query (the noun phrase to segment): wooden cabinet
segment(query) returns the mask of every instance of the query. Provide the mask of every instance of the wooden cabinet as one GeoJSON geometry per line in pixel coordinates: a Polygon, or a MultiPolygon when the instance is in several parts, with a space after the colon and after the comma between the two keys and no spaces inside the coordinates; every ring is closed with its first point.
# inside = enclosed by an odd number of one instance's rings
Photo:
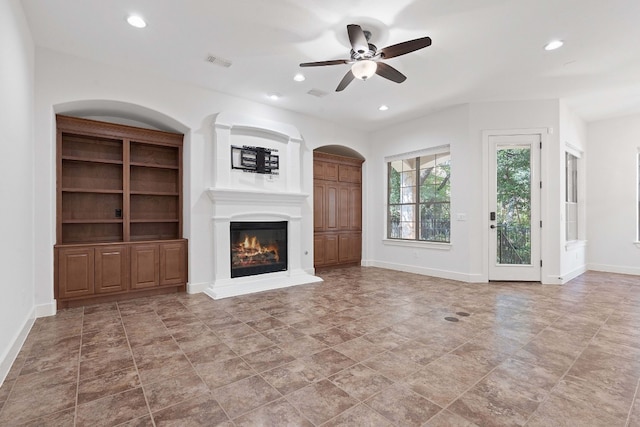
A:
{"type": "Polygon", "coordinates": [[[127,290],[129,281],[129,273],[128,262],[129,264],[128,248],[123,245],[107,245],[109,246],[96,247],[94,251],[95,261],[95,292],[98,293],[122,292],[127,290]]]}
{"type": "Polygon", "coordinates": [[[133,289],[141,289],[159,286],[160,282],[159,278],[160,274],[159,248],[159,244],[142,244],[132,246],[131,265],[131,270],[132,276],[131,285],[133,289]]]}
{"type": "Polygon", "coordinates": [[[184,290],[186,283],[186,244],[182,239],[182,153],[183,135],[64,116],[57,116],[57,243],[55,247],[56,293],[60,307],[101,301],[104,295],[136,296],[141,295],[140,291],[153,288],[174,287],[166,291],[184,290]],[[168,244],[169,255],[163,258],[161,249],[168,244]],[[79,254],[82,250],[86,253],[84,260],[79,254]]]}
{"type": "Polygon", "coordinates": [[[361,184],[361,171],[362,160],[316,152],[314,152],[314,267],[321,267],[352,265],[359,265],[361,260],[362,195],[361,184]]]}
{"type": "Polygon", "coordinates": [[[94,286],[95,282],[94,275],[94,266],[95,258],[93,248],[60,248],[58,255],[58,274],[59,280],[58,297],[63,298],[80,297],[94,294],[94,286]]]}

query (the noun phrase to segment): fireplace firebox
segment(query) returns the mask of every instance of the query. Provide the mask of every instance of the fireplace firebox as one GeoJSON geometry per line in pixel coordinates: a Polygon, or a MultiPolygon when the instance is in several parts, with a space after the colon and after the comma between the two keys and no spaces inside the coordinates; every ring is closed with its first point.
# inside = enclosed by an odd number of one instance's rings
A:
{"type": "Polygon", "coordinates": [[[231,262],[231,278],[255,275],[287,270],[287,221],[280,221],[276,222],[230,222],[231,262]]]}

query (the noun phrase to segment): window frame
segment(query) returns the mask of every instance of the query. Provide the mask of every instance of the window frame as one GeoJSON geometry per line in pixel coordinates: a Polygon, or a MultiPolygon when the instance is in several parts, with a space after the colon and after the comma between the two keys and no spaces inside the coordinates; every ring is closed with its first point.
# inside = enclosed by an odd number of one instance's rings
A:
{"type": "Polygon", "coordinates": [[[385,214],[385,234],[384,239],[385,243],[396,244],[449,246],[451,243],[451,153],[450,144],[422,150],[390,156],[385,158],[386,177],[385,194],[386,199],[385,214]],[[420,207],[427,203],[420,200],[420,157],[436,156],[435,163],[438,164],[437,156],[449,156],[448,164],[449,172],[446,178],[449,182],[449,189],[446,201],[430,202],[442,205],[447,204],[448,214],[447,240],[431,240],[421,239],[421,219],[420,207]],[[407,203],[391,203],[391,164],[396,161],[404,161],[411,160],[415,161],[415,168],[411,171],[415,171],[415,186],[413,198],[413,202],[407,203]],[[413,216],[414,238],[392,237],[391,210],[392,206],[405,206],[409,205],[413,207],[413,216]]]}
{"type": "Polygon", "coordinates": [[[579,171],[578,164],[581,158],[567,149],[564,153],[564,169],[565,177],[564,194],[565,216],[565,234],[564,232],[565,241],[572,242],[579,240],[580,226],[580,207],[578,193],[580,187],[579,182],[579,171]]]}

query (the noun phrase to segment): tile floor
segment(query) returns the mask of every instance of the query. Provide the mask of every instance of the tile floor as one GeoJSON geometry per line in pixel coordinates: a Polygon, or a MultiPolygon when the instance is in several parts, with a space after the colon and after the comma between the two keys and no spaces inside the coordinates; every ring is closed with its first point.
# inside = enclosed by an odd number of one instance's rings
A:
{"type": "Polygon", "coordinates": [[[320,273],[326,282],[216,301],[203,294],[162,296],[60,311],[56,316],[37,320],[0,391],[0,425],[77,426],[189,426],[193,425],[256,426],[341,426],[640,426],[640,397],[635,400],[640,376],[640,277],[589,272],[564,286],[542,286],[538,284],[467,284],[373,268],[349,268],[320,273]],[[444,321],[444,317],[456,317],[459,322],[444,321]]]}

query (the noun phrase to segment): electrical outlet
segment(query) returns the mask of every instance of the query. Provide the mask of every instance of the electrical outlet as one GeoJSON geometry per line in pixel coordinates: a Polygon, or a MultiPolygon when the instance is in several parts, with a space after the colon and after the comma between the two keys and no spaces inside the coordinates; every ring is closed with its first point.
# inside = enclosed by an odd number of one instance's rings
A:
{"type": "Polygon", "coordinates": [[[122,209],[115,209],[115,217],[118,218],[122,218],[122,209]]]}

